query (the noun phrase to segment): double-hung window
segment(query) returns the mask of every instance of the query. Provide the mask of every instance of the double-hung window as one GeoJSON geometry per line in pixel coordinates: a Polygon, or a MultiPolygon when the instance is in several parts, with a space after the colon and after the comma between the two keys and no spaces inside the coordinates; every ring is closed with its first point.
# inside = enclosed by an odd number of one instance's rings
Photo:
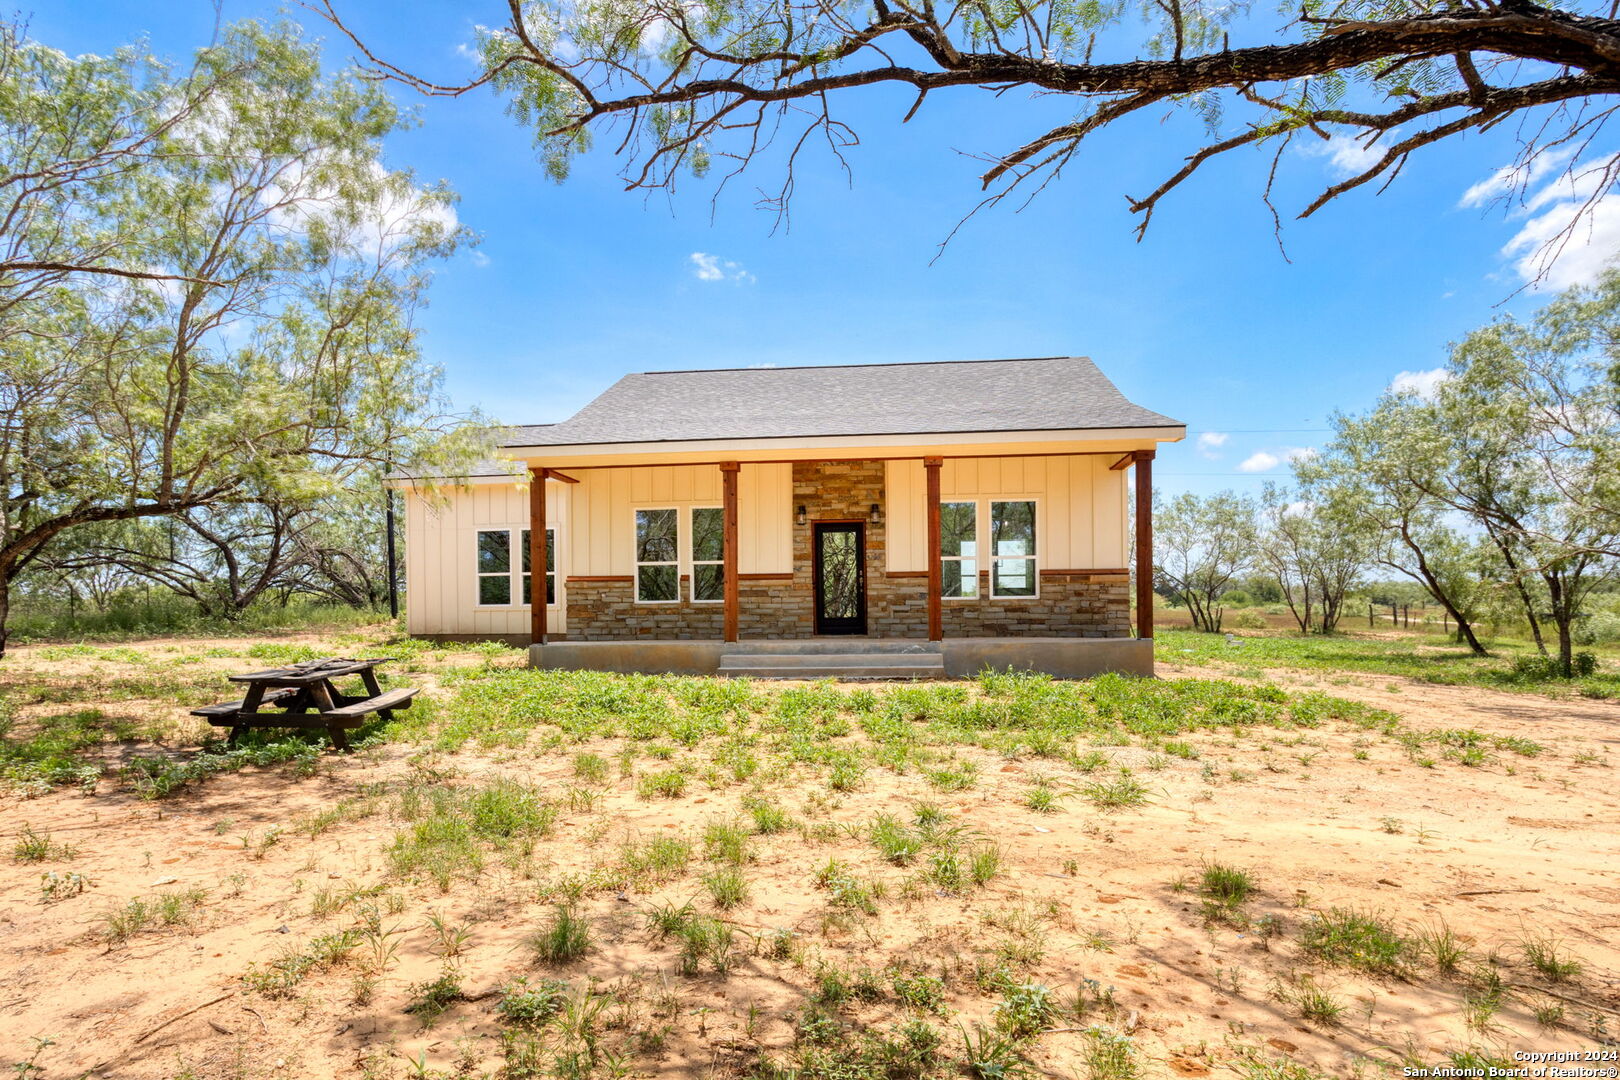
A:
{"type": "Polygon", "coordinates": [[[692,599],[696,602],[721,602],[724,598],[724,510],[719,507],[693,507],[691,511],[690,543],[691,547],[692,599]]]}
{"type": "Polygon", "coordinates": [[[678,511],[674,508],[636,509],[635,522],[636,601],[646,603],[673,603],[679,601],[679,580],[678,511]]]}
{"type": "MultiPolygon", "coordinates": [[[[524,607],[532,604],[530,530],[480,530],[477,534],[477,603],[481,606],[511,606],[514,596],[521,596],[524,607]],[[517,561],[512,558],[512,545],[515,533],[521,554],[517,561]],[[514,587],[513,577],[520,583],[514,587]]],[[[555,530],[547,528],[546,602],[549,607],[556,604],[555,578],[556,554],[555,530]]]]}
{"type": "Polygon", "coordinates": [[[1038,573],[1036,543],[1036,504],[1033,500],[999,501],[991,500],[990,506],[991,597],[1034,597],[1038,595],[1038,573]]]}
{"type": "Polygon", "coordinates": [[[948,598],[976,598],[978,593],[977,526],[977,503],[968,502],[944,502],[940,504],[940,530],[942,581],[942,596],[948,598]]]}
{"type": "Polygon", "coordinates": [[[478,605],[510,605],[512,595],[511,530],[485,530],[477,532],[477,553],[476,557],[478,598],[478,605]]]}

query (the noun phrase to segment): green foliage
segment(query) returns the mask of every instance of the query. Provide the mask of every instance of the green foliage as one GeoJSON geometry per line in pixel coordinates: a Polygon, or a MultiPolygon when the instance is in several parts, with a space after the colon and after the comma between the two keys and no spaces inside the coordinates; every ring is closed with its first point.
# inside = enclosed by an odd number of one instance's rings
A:
{"type": "Polygon", "coordinates": [[[483,785],[451,786],[440,784],[422,784],[405,787],[396,798],[396,813],[408,823],[387,849],[392,871],[403,876],[427,875],[444,892],[457,877],[476,878],[484,867],[487,849],[519,858],[538,840],[550,834],[558,812],[557,806],[541,796],[539,789],[503,777],[483,785]]]}
{"type": "Polygon", "coordinates": [[[1376,912],[1344,908],[1332,908],[1313,914],[1301,931],[1301,946],[1307,952],[1327,963],[1381,975],[1403,975],[1414,952],[1414,944],[1395,929],[1388,919],[1376,912]]]}
{"type": "Polygon", "coordinates": [[[570,963],[582,957],[591,945],[591,931],[589,922],[573,905],[559,904],[554,907],[548,925],[531,937],[531,945],[538,959],[544,963],[558,965],[570,963]]]}
{"type": "Polygon", "coordinates": [[[533,984],[525,977],[520,977],[503,987],[496,1009],[503,1021],[516,1026],[535,1027],[543,1025],[560,1012],[569,994],[569,985],[561,980],[545,979],[533,984]]]}

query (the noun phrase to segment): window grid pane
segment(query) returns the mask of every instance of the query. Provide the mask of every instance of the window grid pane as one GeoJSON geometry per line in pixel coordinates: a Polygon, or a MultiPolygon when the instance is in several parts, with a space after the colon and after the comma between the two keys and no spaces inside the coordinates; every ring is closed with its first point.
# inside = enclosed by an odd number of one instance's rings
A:
{"type": "Polygon", "coordinates": [[[680,513],[674,508],[635,510],[636,534],[636,601],[641,602],[674,602],[680,599],[678,534],[680,513]]]}
{"type": "Polygon", "coordinates": [[[941,555],[947,557],[976,557],[976,504],[972,502],[941,503],[940,512],[941,555]]]}
{"type": "Polygon", "coordinates": [[[490,573],[507,573],[511,567],[510,548],[510,533],[506,530],[493,530],[491,531],[479,531],[477,535],[477,572],[481,574],[490,573]]]}
{"type": "Polygon", "coordinates": [[[692,601],[697,602],[722,602],[724,598],[724,509],[717,507],[693,507],[691,513],[692,601]]]}
{"type": "Polygon", "coordinates": [[[673,509],[637,510],[636,517],[637,563],[673,563],[677,561],[677,511],[673,509]]]}
{"type": "Polygon", "coordinates": [[[642,601],[673,601],[678,599],[678,577],[675,563],[644,565],[638,567],[638,599],[642,601]]]}
{"type": "Polygon", "coordinates": [[[1034,501],[1014,501],[998,502],[992,501],[991,506],[991,553],[996,556],[1032,556],[1036,554],[1035,505],[1034,501]]]}

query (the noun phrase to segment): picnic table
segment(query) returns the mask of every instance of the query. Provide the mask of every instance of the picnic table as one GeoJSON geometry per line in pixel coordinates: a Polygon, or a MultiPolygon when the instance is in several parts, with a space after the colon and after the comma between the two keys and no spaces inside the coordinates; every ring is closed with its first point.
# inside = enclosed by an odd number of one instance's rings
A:
{"type": "Polygon", "coordinates": [[[277,727],[325,728],[335,749],[348,751],[345,729],[359,726],[367,715],[376,713],[386,720],[392,720],[392,710],[408,708],[418,689],[400,688],[383,692],[373,669],[392,658],[363,659],[327,658],[307,661],[280,668],[228,676],[230,681],[247,686],[243,699],[193,710],[192,715],[203,717],[214,727],[231,727],[228,746],[234,747],[247,729],[277,727]],[[359,675],[366,693],[358,696],[341,693],[332,680],[359,675]],[[273,704],[282,711],[260,711],[273,704]]]}

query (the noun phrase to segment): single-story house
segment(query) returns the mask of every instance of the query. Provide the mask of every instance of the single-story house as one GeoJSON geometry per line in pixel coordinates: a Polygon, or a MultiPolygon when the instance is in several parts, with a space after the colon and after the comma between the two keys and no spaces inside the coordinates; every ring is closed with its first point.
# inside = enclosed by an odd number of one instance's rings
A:
{"type": "Polygon", "coordinates": [[[1132,403],[1085,357],[652,372],[627,375],[565,422],[505,429],[499,443],[504,458],[449,481],[398,475],[393,484],[406,492],[407,628],[412,634],[528,643],[535,666],[762,675],[968,675],[988,665],[1032,668],[1067,676],[1152,670],[1151,573],[1137,574],[1134,634],[1130,565],[1151,566],[1151,466],[1158,443],[1183,439],[1184,424],[1132,403]],[[1128,473],[1135,477],[1134,533],[1128,473]]]}

